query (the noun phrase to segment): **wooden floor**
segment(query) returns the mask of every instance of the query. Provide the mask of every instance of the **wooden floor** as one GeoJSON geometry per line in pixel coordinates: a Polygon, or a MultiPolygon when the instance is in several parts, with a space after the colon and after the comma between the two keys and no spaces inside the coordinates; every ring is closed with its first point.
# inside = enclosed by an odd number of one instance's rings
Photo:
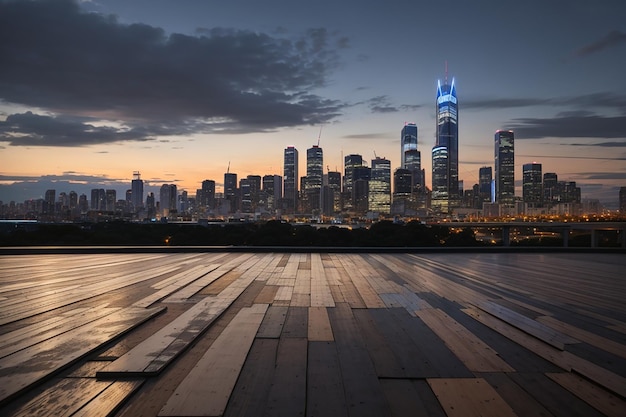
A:
{"type": "Polygon", "coordinates": [[[238,253],[194,253],[12,255],[0,256],[0,416],[11,416],[339,416],[626,416],[626,257],[622,254],[542,253],[430,253],[426,254],[238,253]]]}

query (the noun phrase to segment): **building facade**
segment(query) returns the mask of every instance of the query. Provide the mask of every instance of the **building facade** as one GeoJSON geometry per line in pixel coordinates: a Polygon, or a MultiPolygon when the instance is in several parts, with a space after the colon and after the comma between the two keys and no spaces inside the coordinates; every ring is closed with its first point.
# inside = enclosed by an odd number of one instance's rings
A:
{"type": "Polygon", "coordinates": [[[368,186],[368,211],[384,214],[389,214],[391,206],[391,164],[389,160],[379,157],[377,157],[371,161],[371,175],[368,186]]]}
{"type": "Polygon", "coordinates": [[[294,146],[289,146],[284,151],[283,188],[284,186],[283,197],[283,201],[284,203],[282,209],[287,213],[294,214],[298,206],[298,183],[299,179],[298,166],[298,151],[294,146]]]}
{"type": "Polygon", "coordinates": [[[514,151],[514,131],[497,130],[495,134],[494,139],[495,173],[495,202],[506,207],[513,207],[515,202],[515,177],[514,170],[515,166],[514,151]]]}
{"type": "Polygon", "coordinates": [[[449,213],[460,204],[458,169],[458,152],[459,148],[458,135],[458,103],[454,77],[451,83],[446,79],[443,85],[438,81],[436,108],[436,141],[432,151],[432,198],[431,203],[434,210],[443,213],[449,213]]]}
{"type": "Polygon", "coordinates": [[[523,165],[522,176],[522,198],[524,203],[529,203],[536,207],[540,206],[543,202],[542,175],[542,165],[539,163],[532,162],[534,163],[528,163],[523,165]]]}

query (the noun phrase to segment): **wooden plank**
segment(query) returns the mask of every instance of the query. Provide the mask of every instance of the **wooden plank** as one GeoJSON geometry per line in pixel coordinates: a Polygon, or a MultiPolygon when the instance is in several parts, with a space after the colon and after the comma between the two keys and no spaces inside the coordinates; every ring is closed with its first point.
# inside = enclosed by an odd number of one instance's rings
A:
{"type": "Polygon", "coordinates": [[[107,366],[109,362],[101,360],[95,360],[86,362],[66,376],[68,378],[95,378],[97,372],[107,366]]]}
{"type": "Polygon", "coordinates": [[[626,345],[617,342],[598,335],[588,331],[561,321],[551,316],[543,316],[536,319],[540,322],[560,332],[566,333],[577,339],[588,343],[608,352],[623,358],[626,358],[626,345]]]}
{"type": "Polygon", "coordinates": [[[567,371],[574,371],[588,378],[609,390],[623,397],[626,397],[626,378],[616,374],[607,369],[565,351],[561,351],[534,338],[528,336],[528,334],[494,317],[487,314],[482,314],[478,311],[473,309],[462,310],[484,324],[499,332],[503,335],[545,359],[567,371]]]}
{"type": "Polygon", "coordinates": [[[579,343],[580,341],[559,332],[539,322],[498,304],[492,301],[487,301],[476,304],[480,309],[510,324],[543,341],[560,350],[564,350],[564,345],[567,344],[579,343]]]}
{"type": "Polygon", "coordinates": [[[437,397],[448,417],[485,417],[489,416],[500,417],[512,417],[517,416],[513,410],[483,378],[441,378],[439,379],[428,379],[427,381],[437,397]]]}
{"type": "Polygon", "coordinates": [[[566,389],[593,407],[607,416],[612,417],[623,417],[626,410],[626,401],[623,399],[604,390],[596,385],[581,377],[571,373],[548,373],[545,375],[566,389]]]}
{"type": "Polygon", "coordinates": [[[146,309],[129,307],[106,316],[87,325],[79,327],[56,337],[53,343],[43,346],[36,345],[17,352],[0,360],[0,402],[15,395],[28,387],[68,366],[75,361],[137,326],[152,317],[164,311],[164,308],[146,309]]]}
{"type": "Polygon", "coordinates": [[[418,317],[424,321],[444,342],[467,367],[474,372],[514,372],[513,368],[498,356],[498,353],[455,320],[439,309],[425,309],[417,312],[418,317]]]}
{"type": "Polygon", "coordinates": [[[289,307],[281,337],[307,338],[308,333],[308,308],[304,307],[289,307]]]}
{"type": "Polygon", "coordinates": [[[511,373],[494,372],[496,373],[481,373],[476,375],[486,380],[507,403],[514,411],[517,415],[522,416],[553,417],[553,414],[546,409],[541,403],[510,378],[511,373]]]}
{"type": "Polygon", "coordinates": [[[345,304],[337,304],[335,308],[330,308],[328,312],[335,338],[341,372],[349,414],[363,417],[389,415],[389,410],[372,362],[368,354],[358,326],[350,308],[345,304]]]}
{"type": "Polygon", "coordinates": [[[255,417],[259,416],[261,410],[265,410],[270,389],[276,365],[276,359],[278,347],[279,339],[262,339],[256,338],[254,341],[229,400],[227,407],[224,413],[224,417],[255,417]]]}
{"type": "Polygon", "coordinates": [[[276,360],[276,365],[266,407],[264,411],[264,416],[304,416],[306,409],[306,389],[307,367],[307,342],[306,338],[280,338],[276,360]]]}
{"type": "Polygon", "coordinates": [[[308,346],[306,412],[307,417],[328,416],[339,417],[348,416],[348,406],[347,406],[337,350],[336,346],[334,342],[310,342],[308,346]]]}
{"type": "Polygon", "coordinates": [[[385,304],[384,303],[374,289],[360,271],[357,265],[356,266],[351,258],[347,256],[340,258],[348,277],[350,278],[353,284],[364,303],[367,308],[384,308],[385,304]]]}
{"type": "Polygon", "coordinates": [[[308,310],[308,341],[333,341],[334,339],[326,307],[310,307],[308,310]]]}
{"type": "Polygon", "coordinates": [[[279,338],[283,329],[289,307],[285,306],[279,306],[272,305],[268,309],[256,335],[257,338],[279,338]]]}
{"type": "Polygon", "coordinates": [[[160,411],[158,416],[185,416],[192,415],[219,416],[223,414],[230,396],[258,329],[269,305],[256,304],[251,307],[242,308],[185,378],[178,386],[160,411]]]}
{"type": "Polygon", "coordinates": [[[71,416],[93,398],[95,397],[113,383],[113,381],[100,381],[90,378],[66,378],[60,380],[51,387],[46,389],[34,398],[23,405],[10,414],[14,417],[29,417],[41,415],[67,416],[71,416]]]}
{"type": "Polygon", "coordinates": [[[421,384],[426,384],[426,382],[421,380],[399,379],[389,379],[385,378],[380,380],[381,385],[391,411],[391,415],[397,417],[446,417],[445,413],[436,399],[430,388],[426,387],[428,391],[415,389],[421,384]],[[426,397],[424,399],[424,392],[427,392],[426,397]]]}
{"type": "Polygon", "coordinates": [[[265,285],[261,290],[256,299],[255,297],[254,303],[259,304],[271,304],[275,297],[277,291],[279,287],[275,286],[265,285]]]}
{"type": "Polygon", "coordinates": [[[89,402],[82,408],[72,415],[72,417],[107,417],[112,415],[124,402],[129,397],[143,384],[144,380],[140,380],[124,381],[117,381],[109,386],[95,398],[89,402]]]}

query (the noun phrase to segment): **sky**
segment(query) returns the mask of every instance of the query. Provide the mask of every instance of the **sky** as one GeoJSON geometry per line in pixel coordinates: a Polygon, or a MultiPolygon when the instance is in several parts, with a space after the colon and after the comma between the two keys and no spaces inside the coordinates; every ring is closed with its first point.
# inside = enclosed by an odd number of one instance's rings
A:
{"type": "Polygon", "coordinates": [[[522,164],[540,162],[544,172],[557,172],[559,180],[576,181],[584,198],[595,199],[616,209],[619,188],[626,185],[626,4],[623,0],[446,1],[296,0],[82,0],[0,0],[0,200],[4,203],[42,197],[47,189],[88,194],[90,188],[114,188],[122,199],[136,170],[140,172],[147,191],[155,191],[164,183],[173,183],[193,196],[204,179],[215,179],[219,192],[227,169],[239,176],[282,174],[284,147],[295,146],[300,152],[300,175],[305,175],[306,149],[320,142],[327,169],[342,171],[342,156],[357,153],[368,162],[376,156],[389,158],[393,169],[400,166],[400,131],[406,122],[416,123],[427,187],[431,185],[431,150],[435,142],[435,105],[437,80],[455,78],[459,107],[459,174],[466,189],[478,182],[478,168],[494,164],[493,137],[497,129],[514,130],[517,195],[521,196],[522,164]]]}

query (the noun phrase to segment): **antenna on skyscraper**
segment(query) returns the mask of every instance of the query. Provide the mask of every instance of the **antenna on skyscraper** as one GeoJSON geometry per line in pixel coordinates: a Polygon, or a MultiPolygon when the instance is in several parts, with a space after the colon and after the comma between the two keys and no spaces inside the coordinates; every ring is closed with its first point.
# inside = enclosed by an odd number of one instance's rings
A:
{"type": "Polygon", "coordinates": [[[228,162],[227,173],[229,173],[230,165],[230,161],[228,162]]]}
{"type": "Polygon", "coordinates": [[[317,145],[319,148],[321,136],[323,125],[322,126],[321,124],[319,133],[318,138],[317,145]]]}
{"type": "Polygon", "coordinates": [[[448,64],[446,59],[445,61],[445,84],[449,83],[448,82],[448,64]]]}

